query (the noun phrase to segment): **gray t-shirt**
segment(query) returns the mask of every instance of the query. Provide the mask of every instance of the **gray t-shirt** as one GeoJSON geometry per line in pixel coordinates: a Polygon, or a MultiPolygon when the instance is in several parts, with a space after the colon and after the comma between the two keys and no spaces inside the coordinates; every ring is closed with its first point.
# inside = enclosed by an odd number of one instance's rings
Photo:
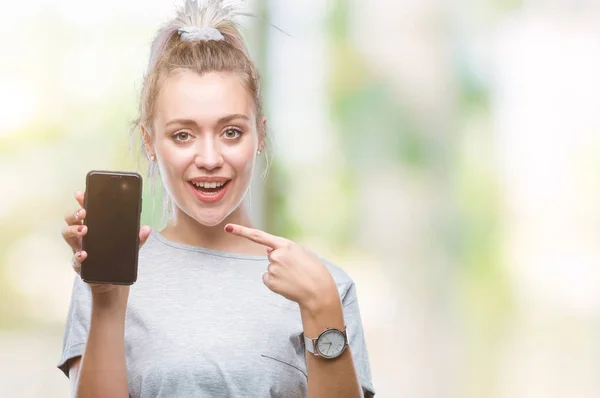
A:
{"type": "MultiPolygon", "coordinates": [[[[171,398],[176,397],[273,397],[298,398],[307,396],[307,375],[302,323],[298,305],[269,290],[262,282],[262,275],[268,267],[268,257],[235,254],[172,242],[153,230],[147,242],[139,252],[138,281],[131,286],[125,321],[125,347],[129,394],[133,397],[171,398]]],[[[324,261],[333,276],[342,300],[350,347],[360,383],[368,398],[374,393],[355,285],[350,277],[339,267],[324,261]]],[[[67,360],[82,355],[87,340],[91,309],[91,294],[89,286],[76,274],[65,328],[62,355],[57,366],[68,376],[67,360]]]]}

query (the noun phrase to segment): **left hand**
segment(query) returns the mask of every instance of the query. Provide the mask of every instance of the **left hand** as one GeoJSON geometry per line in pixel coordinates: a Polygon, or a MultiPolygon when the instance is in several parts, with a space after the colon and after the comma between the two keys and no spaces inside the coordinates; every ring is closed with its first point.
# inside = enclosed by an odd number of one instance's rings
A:
{"type": "Polygon", "coordinates": [[[323,263],[319,260],[317,256],[290,240],[269,234],[259,229],[250,228],[235,224],[227,224],[224,229],[229,232],[265,246],[270,263],[267,270],[263,275],[263,282],[270,290],[292,301],[297,302],[300,306],[309,308],[322,300],[339,299],[334,279],[323,263]]]}

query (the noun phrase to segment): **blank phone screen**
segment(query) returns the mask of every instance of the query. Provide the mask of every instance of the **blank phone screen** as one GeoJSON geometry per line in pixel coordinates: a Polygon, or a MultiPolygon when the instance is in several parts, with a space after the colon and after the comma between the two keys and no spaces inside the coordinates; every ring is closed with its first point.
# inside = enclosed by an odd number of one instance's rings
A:
{"type": "Polygon", "coordinates": [[[86,190],[86,217],[84,221],[88,228],[88,232],[83,239],[83,248],[87,253],[87,258],[82,262],[81,275],[86,282],[92,282],[122,284],[133,284],[137,278],[137,264],[139,221],[141,206],[141,177],[135,173],[123,173],[91,172],[88,176],[86,190]]]}

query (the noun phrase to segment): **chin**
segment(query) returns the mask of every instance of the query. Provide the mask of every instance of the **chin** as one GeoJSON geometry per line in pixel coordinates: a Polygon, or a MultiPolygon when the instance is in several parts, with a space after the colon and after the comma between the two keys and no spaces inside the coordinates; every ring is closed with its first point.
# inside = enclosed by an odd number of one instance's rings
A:
{"type": "Polygon", "coordinates": [[[209,227],[213,227],[218,225],[222,223],[229,215],[233,211],[227,211],[222,208],[217,209],[195,209],[191,214],[195,221],[205,226],[209,227]]]}
{"type": "Polygon", "coordinates": [[[204,212],[199,212],[200,214],[194,214],[194,220],[203,225],[208,227],[212,227],[216,226],[220,224],[225,220],[226,216],[225,214],[220,215],[214,214],[216,215],[212,215],[202,214],[204,212]]]}

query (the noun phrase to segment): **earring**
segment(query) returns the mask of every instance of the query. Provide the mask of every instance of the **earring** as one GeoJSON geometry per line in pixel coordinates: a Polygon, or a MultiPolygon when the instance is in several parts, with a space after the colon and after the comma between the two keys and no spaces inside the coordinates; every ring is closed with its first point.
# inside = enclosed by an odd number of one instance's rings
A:
{"type": "Polygon", "coordinates": [[[153,163],[155,160],[155,156],[153,155],[152,156],[151,154],[150,159],[153,163]]]}
{"type": "Polygon", "coordinates": [[[259,156],[261,154],[261,150],[258,150],[257,153],[259,156]]]}

